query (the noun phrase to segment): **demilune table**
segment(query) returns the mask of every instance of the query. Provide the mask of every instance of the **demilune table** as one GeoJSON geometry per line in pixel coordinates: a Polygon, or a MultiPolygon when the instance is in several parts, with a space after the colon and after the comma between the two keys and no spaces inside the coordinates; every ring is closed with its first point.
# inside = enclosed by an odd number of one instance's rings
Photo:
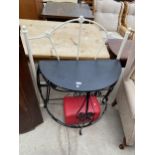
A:
{"type": "Polygon", "coordinates": [[[80,128],[88,126],[92,124],[93,124],[93,120],[89,119],[91,120],[86,124],[80,125],[67,125],[63,122],[56,118],[49,110],[47,105],[49,101],[50,91],[50,87],[54,88],[55,89],[58,87],[65,90],[73,92],[85,92],[86,94],[86,107],[85,118],[89,118],[90,116],[88,112],[90,95],[93,93],[103,90],[108,90],[104,97],[102,101],[107,102],[104,104],[107,104],[108,97],[114,85],[117,81],[119,78],[121,72],[121,68],[120,61],[115,59],[114,59],[109,60],[60,60],[62,61],[52,60],[41,61],[40,60],[38,69],[37,74],[38,87],[42,95],[40,77],[41,74],[47,83],[47,92],[45,98],[43,98],[44,102],[44,106],[47,110],[47,111],[51,116],[54,120],[62,125],[74,128],[80,128]]]}

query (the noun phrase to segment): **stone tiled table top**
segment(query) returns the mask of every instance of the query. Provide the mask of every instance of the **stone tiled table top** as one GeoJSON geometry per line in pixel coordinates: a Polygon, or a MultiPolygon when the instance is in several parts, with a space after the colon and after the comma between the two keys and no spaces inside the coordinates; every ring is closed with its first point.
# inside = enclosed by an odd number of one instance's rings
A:
{"type": "MultiPolygon", "coordinates": [[[[80,51],[79,56],[80,58],[87,59],[91,59],[95,57],[97,50],[98,52],[100,48],[101,49],[98,55],[98,58],[109,58],[110,56],[106,47],[105,43],[102,38],[99,28],[92,24],[83,24],[82,27],[81,38],[81,42],[79,50],[80,51]]],[[[54,43],[55,47],[59,54],[60,58],[66,59],[71,58],[71,59],[76,58],[79,30],[79,26],[81,26],[77,23],[69,23],[62,28],[58,30],[57,29],[53,35],[52,34],[52,39],[54,43]]],[[[28,35],[30,38],[36,36],[53,29],[58,25],[62,23],[60,22],[31,20],[20,19],[20,26],[25,25],[27,26],[28,31],[28,35]]],[[[46,38],[42,38],[44,39],[40,39],[31,41],[31,45],[34,58],[51,58],[56,56],[56,54],[52,49],[48,39],[46,38]]],[[[26,55],[27,55],[27,51],[25,47],[25,44],[22,37],[22,40],[26,55]]]]}

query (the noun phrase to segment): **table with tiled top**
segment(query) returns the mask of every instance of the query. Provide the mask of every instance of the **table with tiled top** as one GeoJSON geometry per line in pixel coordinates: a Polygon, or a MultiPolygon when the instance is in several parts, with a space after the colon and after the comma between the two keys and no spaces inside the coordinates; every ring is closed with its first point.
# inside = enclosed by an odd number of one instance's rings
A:
{"type": "MultiPolygon", "coordinates": [[[[101,49],[98,55],[98,58],[102,59],[106,59],[110,58],[110,56],[104,41],[103,42],[102,35],[99,30],[95,25],[91,24],[82,24],[81,42],[79,50],[80,51],[79,56],[80,59],[92,59],[95,57],[96,53],[99,49],[101,49]]],[[[72,59],[76,58],[78,42],[79,28],[80,24],[78,23],[69,23],[62,28],[58,30],[53,34],[52,39],[54,43],[59,55],[61,59],[72,59]]],[[[20,19],[20,26],[26,25],[24,26],[26,26],[28,30],[28,34],[29,38],[36,36],[53,29],[60,24],[62,22],[44,21],[34,20],[30,20],[20,19]]],[[[48,39],[44,38],[45,39],[40,39],[31,41],[32,52],[35,59],[56,58],[56,54],[52,50],[48,39]]],[[[28,55],[28,53],[26,49],[25,43],[22,37],[22,42],[25,50],[25,54],[28,55]]]]}

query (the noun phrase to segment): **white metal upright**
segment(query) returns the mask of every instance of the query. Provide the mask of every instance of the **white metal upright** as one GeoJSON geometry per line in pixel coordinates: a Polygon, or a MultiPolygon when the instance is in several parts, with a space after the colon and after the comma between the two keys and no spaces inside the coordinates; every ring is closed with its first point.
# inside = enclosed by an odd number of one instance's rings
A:
{"type": "Polygon", "coordinates": [[[120,59],[124,48],[128,39],[128,37],[130,33],[131,32],[127,30],[123,39],[120,47],[118,52],[117,59],[120,59]]]}
{"type": "Polygon", "coordinates": [[[32,70],[35,82],[36,82],[36,72],[35,65],[32,53],[31,46],[28,39],[28,31],[25,25],[23,27],[22,25],[21,32],[23,35],[26,46],[28,52],[28,56],[30,61],[30,63],[32,70]]]}

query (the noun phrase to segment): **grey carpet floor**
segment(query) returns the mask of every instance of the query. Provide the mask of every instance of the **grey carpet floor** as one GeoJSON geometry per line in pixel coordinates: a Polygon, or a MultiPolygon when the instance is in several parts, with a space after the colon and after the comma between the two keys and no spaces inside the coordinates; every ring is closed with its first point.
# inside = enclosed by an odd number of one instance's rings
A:
{"type": "MultiPolygon", "coordinates": [[[[99,121],[95,124],[89,127],[83,129],[83,135],[79,137],[79,130],[75,129],[67,128],[58,124],[53,120],[50,117],[45,110],[46,109],[41,108],[44,122],[38,126],[33,130],[25,134],[21,134],[19,139],[20,145],[20,155],[135,155],[135,147],[128,147],[124,150],[120,150],[118,146],[122,142],[123,132],[119,116],[117,110],[113,108],[109,105],[107,111],[99,121]]],[[[62,110],[60,104],[56,104],[52,106],[53,111],[55,109],[59,110],[57,112],[59,116],[62,110]]]]}

